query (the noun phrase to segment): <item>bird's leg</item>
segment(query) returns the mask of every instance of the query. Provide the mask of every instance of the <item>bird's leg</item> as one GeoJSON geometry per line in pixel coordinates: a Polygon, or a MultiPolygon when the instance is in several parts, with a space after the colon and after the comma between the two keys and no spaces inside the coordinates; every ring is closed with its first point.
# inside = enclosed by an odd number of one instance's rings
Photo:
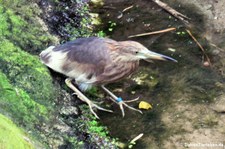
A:
{"type": "Polygon", "coordinates": [[[79,90],[72,84],[72,80],[71,78],[67,78],[65,81],[66,85],[74,91],[78,98],[84,102],[85,102],[87,103],[89,107],[91,112],[92,112],[95,117],[99,119],[99,118],[95,112],[94,113],[93,107],[94,107],[100,110],[109,112],[113,112],[113,111],[106,109],[103,108],[95,104],[90,100],[79,90]]]}
{"type": "Polygon", "coordinates": [[[110,91],[103,85],[101,86],[104,91],[109,94],[112,98],[110,98],[110,99],[119,105],[122,112],[122,115],[124,118],[125,114],[124,110],[123,105],[128,108],[132,110],[136,111],[142,114],[142,111],[134,108],[126,104],[126,103],[136,101],[140,98],[139,97],[135,99],[127,101],[123,101],[121,97],[118,97],[110,91]]]}

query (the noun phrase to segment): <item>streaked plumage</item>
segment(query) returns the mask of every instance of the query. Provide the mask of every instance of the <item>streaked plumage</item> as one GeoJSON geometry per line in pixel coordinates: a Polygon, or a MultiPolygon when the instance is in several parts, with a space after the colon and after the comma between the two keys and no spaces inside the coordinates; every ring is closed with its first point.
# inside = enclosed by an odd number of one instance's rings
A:
{"type": "MultiPolygon", "coordinates": [[[[105,38],[89,37],[91,38],[81,38],[74,41],[68,42],[62,45],[56,46],[57,47],[52,46],[43,51],[40,55],[42,62],[52,69],[63,74],[67,76],[75,79],[81,89],[84,90],[93,85],[107,84],[113,82],[130,75],[138,68],[139,59],[132,59],[126,58],[126,54],[124,57],[120,57],[123,55],[124,51],[120,49],[120,44],[126,44],[126,42],[117,42],[113,40],[105,38]]],[[[137,45],[139,43],[133,42],[137,45]]]]}
{"type": "Polygon", "coordinates": [[[172,58],[150,51],[145,47],[139,43],[134,41],[122,41],[118,42],[114,40],[106,38],[92,37],[87,38],[82,38],[71,41],[61,45],[55,46],[51,46],[45,50],[41,52],[40,57],[42,62],[49,67],[54,70],[67,76],[66,83],[77,95],[80,99],[88,104],[92,113],[98,118],[97,114],[93,111],[92,107],[105,111],[111,112],[113,111],[102,108],[95,104],[90,100],[81,92],[75,87],[71,81],[74,79],[81,90],[85,90],[89,88],[93,85],[100,85],[104,91],[108,93],[116,103],[120,106],[123,116],[125,115],[123,106],[129,107],[128,108],[142,113],[141,111],[130,106],[126,104],[126,101],[123,101],[122,98],[118,97],[108,90],[104,85],[110,83],[117,81],[132,74],[138,67],[140,59],[148,60],[149,59],[166,60],[177,61],[172,58]]]}

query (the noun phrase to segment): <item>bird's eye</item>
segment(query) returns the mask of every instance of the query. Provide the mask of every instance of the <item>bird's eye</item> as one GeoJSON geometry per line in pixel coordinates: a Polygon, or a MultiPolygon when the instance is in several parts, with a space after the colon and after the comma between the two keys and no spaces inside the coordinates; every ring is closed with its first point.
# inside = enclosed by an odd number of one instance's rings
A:
{"type": "Polygon", "coordinates": [[[135,54],[138,54],[140,52],[136,51],[135,50],[135,54]]]}

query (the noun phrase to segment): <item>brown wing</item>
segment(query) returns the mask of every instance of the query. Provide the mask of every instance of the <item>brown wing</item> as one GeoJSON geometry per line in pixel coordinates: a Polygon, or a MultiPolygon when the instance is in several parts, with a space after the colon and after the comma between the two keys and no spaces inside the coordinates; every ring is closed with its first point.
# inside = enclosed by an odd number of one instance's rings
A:
{"type": "Polygon", "coordinates": [[[137,69],[139,65],[139,61],[135,61],[133,62],[124,62],[120,63],[120,62],[115,63],[111,63],[105,67],[104,72],[97,76],[96,79],[95,84],[106,84],[114,82],[129,76],[130,75],[137,70],[137,69]]]}
{"type": "Polygon", "coordinates": [[[116,44],[117,42],[113,40],[104,38],[92,37],[88,37],[90,38],[83,38],[77,39],[55,47],[50,47],[42,52],[40,55],[42,62],[52,69],[65,75],[69,77],[75,78],[77,81],[85,83],[91,83],[95,81],[96,77],[97,76],[104,72],[104,70],[107,64],[110,60],[110,57],[108,43],[111,43],[116,44]]]}
{"type": "Polygon", "coordinates": [[[75,61],[79,63],[84,63],[97,65],[99,61],[104,59],[105,60],[109,58],[109,51],[108,53],[109,48],[107,43],[112,42],[112,43],[116,43],[116,41],[110,39],[104,38],[92,37],[88,37],[90,38],[80,38],[73,41],[68,42],[62,45],[60,45],[54,48],[53,51],[57,51],[66,52],[68,53],[68,59],[71,61],[75,61]]]}

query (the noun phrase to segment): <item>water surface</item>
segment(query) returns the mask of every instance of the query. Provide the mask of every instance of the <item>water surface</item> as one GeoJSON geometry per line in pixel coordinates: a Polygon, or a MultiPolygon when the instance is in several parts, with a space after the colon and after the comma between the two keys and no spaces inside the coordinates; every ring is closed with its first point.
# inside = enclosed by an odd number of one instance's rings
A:
{"type": "MultiPolygon", "coordinates": [[[[152,63],[142,61],[138,72],[133,75],[132,77],[118,83],[107,85],[117,95],[129,100],[138,97],[142,100],[151,103],[154,109],[148,110],[144,110],[142,115],[136,112],[127,109],[125,110],[126,116],[122,118],[121,113],[117,105],[113,104],[111,108],[115,111],[113,114],[107,113],[99,113],[102,123],[108,127],[112,136],[119,138],[120,141],[127,142],[139,134],[144,133],[143,138],[137,142],[135,148],[175,148],[178,146],[184,146],[184,143],[193,141],[188,137],[193,132],[204,128],[210,130],[217,127],[217,123],[213,123],[213,118],[208,121],[204,119],[206,115],[213,115],[213,111],[208,111],[208,108],[218,96],[224,93],[224,80],[217,70],[203,65],[205,60],[202,52],[185,30],[186,28],[190,29],[206,50],[207,54],[213,62],[212,49],[209,45],[208,41],[203,38],[206,28],[204,17],[197,9],[194,5],[189,5],[182,6],[174,4],[173,7],[177,9],[191,18],[191,25],[186,25],[169,14],[150,1],[142,0],[135,1],[119,0],[107,0],[103,7],[92,10],[99,13],[103,24],[97,29],[104,30],[112,39],[119,40],[134,40],[141,43],[151,50],[160,53],[170,56],[178,60],[178,63],[159,61],[152,63]],[[162,34],[128,39],[129,35],[160,30],[170,27],[177,27],[176,31],[162,34]],[[122,13],[123,10],[130,6],[134,7],[122,13]],[[115,27],[112,23],[116,23],[115,27]]],[[[137,108],[139,102],[130,104],[137,108]]],[[[205,130],[201,130],[198,135],[201,136],[205,130]]]]}

